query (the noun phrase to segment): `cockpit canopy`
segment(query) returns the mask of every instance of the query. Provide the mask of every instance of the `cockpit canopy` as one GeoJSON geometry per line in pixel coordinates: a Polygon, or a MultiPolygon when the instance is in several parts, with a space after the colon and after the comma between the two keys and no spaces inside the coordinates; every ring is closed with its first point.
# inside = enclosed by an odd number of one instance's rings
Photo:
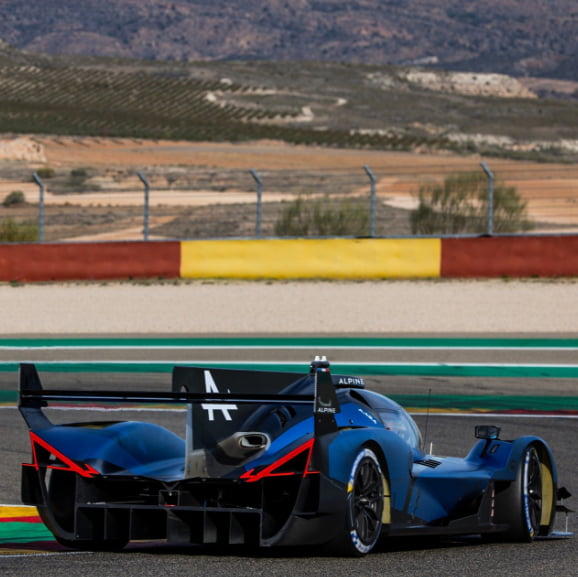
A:
{"type": "Polygon", "coordinates": [[[421,434],[417,425],[411,417],[399,404],[392,400],[379,394],[366,390],[356,390],[353,394],[354,396],[368,405],[379,419],[386,429],[390,430],[400,436],[409,445],[417,449],[422,447],[423,441],[421,434]]]}

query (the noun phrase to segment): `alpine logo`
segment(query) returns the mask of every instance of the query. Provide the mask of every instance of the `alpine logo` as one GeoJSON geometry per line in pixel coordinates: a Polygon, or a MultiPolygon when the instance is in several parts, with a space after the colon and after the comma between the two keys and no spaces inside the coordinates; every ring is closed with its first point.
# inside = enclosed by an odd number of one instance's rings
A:
{"type": "Polygon", "coordinates": [[[336,414],[337,410],[333,407],[321,407],[321,406],[317,408],[316,413],[325,413],[336,414]]]}
{"type": "Polygon", "coordinates": [[[364,386],[365,382],[363,378],[357,377],[339,377],[338,383],[339,385],[352,386],[364,386]]]}
{"type": "Polygon", "coordinates": [[[325,400],[319,396],[316,401],[315,412],[318,413],[323,413],[336,414],[337,412],[336,408],[333,404],[332,398],[325,400]]]}
{"type": "MultiPolygon", "coordinates": [[[[232,419],[230,411],[238,410],[238,406],[235,404],[218,401],[220,402],[208,403],[202,403],[201,405],[202,409],[208,411],[208,421],[215,421],[215,412],[220,411],[226,421],[231,421],[232,419]]],[[[206,393],[220,393],[213,378],[209,370],[204,370],[205,390],[206,393]]]]}

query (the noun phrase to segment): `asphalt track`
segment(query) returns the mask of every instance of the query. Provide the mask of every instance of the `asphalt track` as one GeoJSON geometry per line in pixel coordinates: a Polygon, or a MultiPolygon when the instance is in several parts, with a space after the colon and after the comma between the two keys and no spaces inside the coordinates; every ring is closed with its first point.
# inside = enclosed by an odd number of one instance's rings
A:
{"type": "MultiPolygon", "coordinates": [[[[316,550],[262,551],[169,548],[163,545],[134,544],[121,553],[40,552],[51,548],[39,546],[27,555],[4,549],[0,559],[0,575],[19,576],[78,574],[87,577],[123,574],[127,577],[155,575],[210,575],[214,577],[256,575],[330,575],[334,577],[357,575],[436,576],[537,576],[576,577],[578,562],[578,538],[568,540],[540,541],[529,544],[486,544],[477,539],[434,541],[387,541],[377,551],[362,559],[343,559],[320,556],[316,550]]],[[[553,446],[561,481],[574,495],[578,495],[576,438],[578,419],[559,416],[445,415],[430,411],[429,418],[423,413],[414,415],[422,431],[427,427],[427,446],[431,442],[435,454],[464,456],[474,442],[473,426],[481,422],[501,425],[505,439],[531,433],[544,437],[553,446]]],[[[542,377],[539,371],[521,376],[506,372],[504,377],[486,377],[483,372],[465,377],[446,371],[432,377],[426,374],[415,376],[376,375],[370,378],[372,388],[393,394],[408,392],[424,396],[430,394],[465,395],[474,392],[491,398],[506,396],[576,397],[576,382],[573,378],[553,376],[545,368],[542,377]]],[[[312,354],[324,353],[310,346],[305,348],[213,349],[185,350],[177,348],[146,350],[132,349],[120,351],[106,350],[5,350],[0,353],[0,360],[45,362],[62,360],[85,361],[109,360],[198,362],[225,361],[244,361],[308,362],[312,354]]],[[[371,362],[378,359],[382,362],[432,363],[436,360],[446,365],[468,363],[554,366],[574,364],[577,355],[574,349],[529,350],[524,348],[468,350],[443,349],[355,350],[348,347],[327,352],[335,363],[371,362]]],[[[30,457],[24,422],[14,408],[7,407],[0,410],[0,503],[19,503],[19,465],[30,457]]],[[[86,387],[115,383],[124,388],[167,388],[170,377],[165,371],[148,375],[140,372],[75,372],[59,370],[43,373],[46,384],[86,387]]],[[[148,412],[146,418],[177,430],[182,426],[177,412],[148,412]]],[[[0,371],[0,392],[15,390],[16,373],[12,370],[0,371]]],[[[57,420],[76,420],[79,416],[68,411],[53,411],[51,417],[57,420]]],[[[118,419],[142,418],[142,413],[122,412],[118,419]]],[[[576,513],[569,517],[570,528],[575,530],[578,525],[576,513]]],[[[85,417],[106,418],[99,412],[85,417]]],[[[563,529],[563,518],[559,518],[557,529],[563,529]]],[[[574,497],[567,504],[576,509],[574,497]]]]}

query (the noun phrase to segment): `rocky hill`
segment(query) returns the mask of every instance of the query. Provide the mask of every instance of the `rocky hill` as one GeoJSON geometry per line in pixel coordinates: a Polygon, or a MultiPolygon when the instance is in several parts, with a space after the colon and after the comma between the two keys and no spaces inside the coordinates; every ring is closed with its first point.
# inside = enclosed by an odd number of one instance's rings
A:
{"type": "Polygon", "coordinates": [[[213,60],[267,60],[271,61],[310,60],[373,64],[418,64],[460,71],[504,73],[515,76],[547,77],[578,81],[578,5],[575,0],[523,0],[265,0],[63,0],[48,2],[44,0],[1,0],[0,5],[0,38],[12,45],[25,50],[55,54],[95,55],[147,59],[186,61],[213,60]]]}

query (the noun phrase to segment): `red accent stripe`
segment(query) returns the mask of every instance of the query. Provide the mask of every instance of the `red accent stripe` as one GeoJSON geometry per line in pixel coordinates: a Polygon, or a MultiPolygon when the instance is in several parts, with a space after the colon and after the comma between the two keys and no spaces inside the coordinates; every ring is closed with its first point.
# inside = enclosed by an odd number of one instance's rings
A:
{"type": "Polygon", "coordinates": [[[265,477],[284,476],[289,476],[299,474],[295,472],[275,472],[275,470],[279,468],[302,453],[308,451],[306,463],[302,474],[303,478],[309,474],[318,473],[318,471],[310,471],[309,468],[311,460],[313,447],[314,443],[314,439],[311,439],[287,454],[275,461],[258,472],[252,469],[244,473],[240,478],[245,480],[247,482],[256,482],[265,477]]]}
{"type": "Polygon", "coordinates": [[[91,478],[100,473],[90,465],[85,463],[81,465],[75,462],[53,447],[39,436],[33,432],[30,432],[30,436],[34,460],[33,466],[38,470],[40,467],[38,463],[37,446],[40,446],[56,457],[65,466],[54,466],[50,465],[46,468],[57,470],[69,470],[76,473],[85,478],[91,478]]]}
{"type": "Polygon", "coordinates": [[[0,523],[20,522],[27,523],[40,523],[42,522],[41,518],[37,515],[33,516],[9,517],[0,517],[0,523]]]}

